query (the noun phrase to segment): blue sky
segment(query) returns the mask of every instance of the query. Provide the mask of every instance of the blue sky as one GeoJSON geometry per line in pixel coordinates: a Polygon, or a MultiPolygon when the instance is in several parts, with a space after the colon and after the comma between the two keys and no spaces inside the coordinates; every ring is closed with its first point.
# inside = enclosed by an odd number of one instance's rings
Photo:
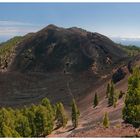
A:
{"type": "Polygon", "coordinates": [[[23,35],[29,32],[35,32],[48,25],[49,24],[54,24],[58,26],[65,27],[71,27],[75,26],[83,28],[87,30],[100,33],[108,36],[112,38],[119,38],[124,39],[128,38],[136,40],[140,40],[140,4],[135,3],[0,3],[0,41],[3,41],[17,35],[23,35]]]}

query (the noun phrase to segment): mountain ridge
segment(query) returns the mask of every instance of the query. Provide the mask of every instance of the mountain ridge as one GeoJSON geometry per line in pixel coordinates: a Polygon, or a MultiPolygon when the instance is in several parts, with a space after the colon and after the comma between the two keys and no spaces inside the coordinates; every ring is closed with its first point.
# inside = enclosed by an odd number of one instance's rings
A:
{"type": "Polygon", "coordinates": [[[105,64],[105,67],[111,67],[114,63],[118,63],[118,61],[128,56],[127,55],[126,52],[118,47],[119,46],[107,37],[98,33],[93,33],[77,27],[67,28],[58,27],[52,24],[35,33],[26,35],[23,40],[19,43],[15,49],[15,56],[11,63],[8,67],[8,71],[18,71],[22,72],[31,71],[37,72],[58,71],[62,71],[60,72],[66,71],[72,73],[77,71],[78,72],[90,69],[92,72],[92,67],[95,74],[99,72],[97,71],[102,71],[103,67],[101,65],[105,64]]]}

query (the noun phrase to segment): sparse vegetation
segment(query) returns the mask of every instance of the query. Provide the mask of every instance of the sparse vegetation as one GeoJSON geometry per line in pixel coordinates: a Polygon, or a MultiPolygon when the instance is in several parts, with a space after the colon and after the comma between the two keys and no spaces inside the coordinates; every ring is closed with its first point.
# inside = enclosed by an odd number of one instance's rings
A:
{"type": "Polygon", "coordinates": [[[22,41],[23,37],[18,36],[16,37],[15,37],[11,39],[6,42],[0,44],[0,68],[2,69],[6,69],[7,68],[12,55],[13,55],[14,51],[14,49],[19,42],[22,41]]]}
{"type": "Polygon", "coordinates": [[[129,46],[120,44],[121,48],[128,53],[129,56],[135,56],[139,54],[140,54],[140,47],[133,45],[127,45],[129,46]]]}

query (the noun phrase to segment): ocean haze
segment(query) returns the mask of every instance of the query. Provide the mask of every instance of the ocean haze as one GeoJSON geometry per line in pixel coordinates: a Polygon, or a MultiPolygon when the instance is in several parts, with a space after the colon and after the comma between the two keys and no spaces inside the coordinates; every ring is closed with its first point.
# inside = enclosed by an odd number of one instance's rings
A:
{"type": "MultiPolygon", "coordinates": [[[[119,43],[123,45],[134,45],[140,47],[140,39],[128,38],[114,37],[108,37],[114,41],[114,42],[119,43]]],[[[0,37],[0,43],[4,42],[14,37],[12,36],[7,37],[9,38],[2,36],[4,37],[0,37]]]]}
{"type": "Polygon", "coordinates": [[[112,37],[111,38],[114,42],[119,43],[125,45],[134,45],[140,47],[140,39],[138,38],[121,38],[117,37],[119,38],[112,37]]]}

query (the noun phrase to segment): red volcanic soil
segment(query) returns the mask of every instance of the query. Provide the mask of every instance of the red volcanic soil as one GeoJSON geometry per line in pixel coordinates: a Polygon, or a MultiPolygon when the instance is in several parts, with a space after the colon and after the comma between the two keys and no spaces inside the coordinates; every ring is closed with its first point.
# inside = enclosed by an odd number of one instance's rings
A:
{"type": "Polygon", "coordinates": [[[118,125],[120,124],[117,125],[113,127],[108,128],[104,128],[99,126],[89,129],[86,130],[86,129],[80,131],[76,133],[70,135],[70,137],[135,137],[140,136],[140,134],[137,129],[136,129],[133,127],[129,125],[120,125],[122,124],[118,125]]]}
{"type": "MultiPolygon", "coordinates": [[[[78,102],[78,107],[79,105],[81,115],[79,121],[79,127],[74,130],[72,130],[72,126],[71,121],[69,121],[67,127],[56,130],[50,135],[47,137],[133,137],[138,136],[139,134],[138,130],[131,126],[132,125],[125,124],[123,123],[122,116],[122,110],[124,103],[124,97],[118,100],[116,108],[112,107],[108,107],[108,101],[106,97],[105,96],[106,86],[108,82],[107,80],[106,82],[102,83],[96,84],[96,87],[93,88],[95,89],[91,91],[88,96],[87,96],[78,102]],[[102,120],[105,112],[108,112],[109,120],[110,118],[110,127],[108,128],[104,128],[102,124],[102,120]],[[95,108],[93,108],[92,103],[95,91],[98,93],[99,99],[99,105],[95,108]]],[[[127,88],[127,81],[129,74],[127,74],[126,77],[115,85],[116,91],[120,92],[118,91],[122,90],[124,92],[126,92],[127,88]]]]}

